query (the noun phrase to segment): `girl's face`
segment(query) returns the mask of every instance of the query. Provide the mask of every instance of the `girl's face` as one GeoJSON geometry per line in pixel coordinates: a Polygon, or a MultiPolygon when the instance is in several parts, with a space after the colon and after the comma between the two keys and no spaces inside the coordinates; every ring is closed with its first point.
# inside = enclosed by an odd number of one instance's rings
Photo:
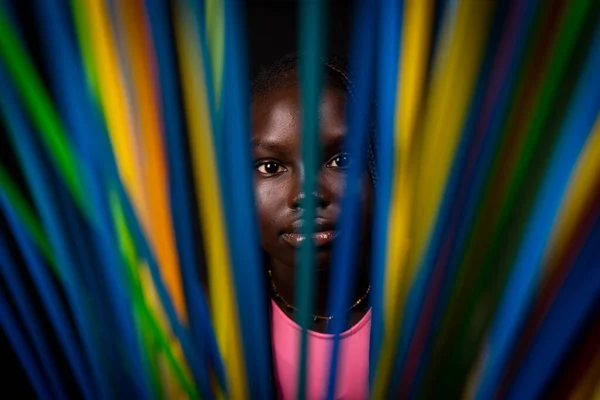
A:
{"type": "MultiPolygon", "coordinates": [[[[301,199],[308,194],[303,193],[304,167],[301,155],[301,120],[299,91],[297,86],[291,85],[285,88],[276,89],[254,100],[252,105],[253,127],[252,143],[255,168],[254,186],[263,248],[269,255],[271,263],[293,267],[296,259],[296,252],[305,237],[300,234],[304,214],[300,204],[301,199]]],[[[316,197],[317,204],[314,239],[317,250],[317,268],[321,270],[329,267],[332,243],[337,236],[336,227],[347,169],[352,161],[352,156],[342,151],[346,127],[345,108],[345,91],[332,87],[324,87],[320,108],[320,133],[322,160],[318,178],[317,191],[311,195],[316,197]]],[[[363,189],[364,225],[361,231],[363,238],[367,238],[367,230],[369,226],[372,192],[372,182],[365,172],[363,189]]]]}

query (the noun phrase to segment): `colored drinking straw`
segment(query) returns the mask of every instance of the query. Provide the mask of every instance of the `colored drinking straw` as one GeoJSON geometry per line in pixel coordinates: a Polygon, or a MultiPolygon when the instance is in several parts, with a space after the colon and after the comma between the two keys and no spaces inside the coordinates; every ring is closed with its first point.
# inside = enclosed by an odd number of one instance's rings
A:
{"type": "Polygon", "coordinates": [[[308,360],[308,341],[307,330],[311,325],[314,302],[315,256],[315,246],[312,237],[314,230],[317,203],[316,198],[313,194],[317,188],[317,180],[320,160],[319,131],[319,115],[321,90],[323,75],[322,66],[320,61],[324,51],[322,38],[324,34],[325,6],[322,2],[309,1],[300,3],[299,25],[300,29],[300,51],[302,55],[299,67],[301,111],[302,160],[304,168],[304,180],[301,185],[301,189],[304,196],[300,201],[300,206],[303,211],[303,224],[300,233],[307,238],[301,244],[296,271],[296,282],[298,289],[295,294],[295,303],[299,309],[298,316],[298,322],[302,328],[299,353],[300,357],[298,369],[297,387],[298,399],[302,400],[306,399],[306,368],[308,360]]]}
{"type": "Polygon", "coordinates": [[[385,292],[386,250],[389,228],[388,214],[391,200],[392,182],[394,166],[398,161],[394,159],[394,149],[398,144],[394,142],[394,137],[397,85],[399,73],[398,68],[398,56],[400,52],[404,5],[404,1],[393,1],[381,0],[378,4],[378,17],[380,21],[377,32],[378,48],[376,74],[375,72],[376,123],[375,142],[376,168],[378,175],[378,183],[374,192],[373,233],[371,263],[371,281],[372,333],[370,343],[370,363],[373,367],[370,373],[370,384],[371,396],[381,398],[388,383],[390,366],[386,355],[389,350],[385,340],[388,333],[389,323],[385,318],[385,292]]]}
{"type": "MultiPolygon", "coordinates": [[[[367,0],[362,0],[356,3],[353,20],[355,24],[352,40],[352,58],[350,64],[350,79],[353,84],[347,99],[348,128],[344,148],[351,156],[352,161],[346,176],[345,187],[337,229],[340,233],[333,246],[333,258],[328,314],[334,316],[330,323],[329,333],[336,335],[332,347],[327,394],[328,399],[334,399],[339,358],[339,335],[347,325],[348,319],[345,312],[351,300],[351,288],[355,288],[357,263],[360,256],[361,222],[365,216],[360,212],[362,182],[367,166],[367,149],[372,143],[372,105],[369,100],[373,90],[374,46],[370,46],[374,40],[376,17],[376,10],[367,0]]],[[[370,177],[375,181],[377,176],[370,177]]]]}

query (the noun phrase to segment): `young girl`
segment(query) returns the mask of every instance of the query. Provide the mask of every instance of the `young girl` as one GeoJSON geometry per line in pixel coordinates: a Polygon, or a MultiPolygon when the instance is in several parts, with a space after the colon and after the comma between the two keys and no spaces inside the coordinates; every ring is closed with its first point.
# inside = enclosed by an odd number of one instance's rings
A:
{"type": "MultiPolygon", "coordinates": [[[[303,193],[304,166],[301,155],[301,118],[300,89],[298,81],[298,58],[288,56],[262,72],[254,83],[252,101],[252,142],[255,165],[254,187],[261,234],[261,244],[265,254],[265,267],[271,290],[271,323],[275,384],[280,399],[293,399],[297,394],[296,382],[299,363],[299,343],[301,328],[295,321],[299,310],[294,306],[297,251],[305,237],[300,233],[303,220],[302,197],[315,195],[317,204],[314,239],[316,250],[316,298],[315,309],[311,311],[314,323],[308,332],[307,398],[312,399],[323,399],[326,395],[333,335],[326,334],[328,322],[335,316],[327,315],[327,293],[330,286],[330,271],[333,243],[337,238],[336,224],[339,214],[347,169],[352,161],[352,155],[343,151],[346,128],[346,102],[351,99],[351,86],[341,63],[333,61],[324,62],[325,76],[319,112],[322,165],[319,172],[317,190],[313,193],[303,193]]],[[[347,305],[348,328],[341,335],[337,382],[335,399],[363,399],[368,397],[368,349],[370,329],[370,311],[368,306],[369,284],[368,258],[369,254],[371,207],[373,187],[373,161],[371,156],[370,173],[366,173],[363,180],[362,201],[364,217],[360,243],[364,244],[358,264],[359,271],[352,302],[347,305]]]]}

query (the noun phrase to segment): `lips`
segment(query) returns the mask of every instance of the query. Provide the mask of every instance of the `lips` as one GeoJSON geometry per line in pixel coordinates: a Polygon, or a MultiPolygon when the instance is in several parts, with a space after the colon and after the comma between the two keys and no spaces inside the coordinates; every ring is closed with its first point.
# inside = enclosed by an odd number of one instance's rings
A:
{"type": "MultiPolygon", "coordinates": [[[[316,218],[314,227],[315,231],[312,235],[313,240],[316,247],[322,247],[331,243],[337,236],[338,232],[334,230],[332,224],[326,223],[328,222],[321,218],[316,218]]],[[[304,220],[296,220],[291,225],[289,231],[282,234],[281,236],[282,240],[293,247],[299,248],[306,239],[306,235],[300,234],[304,220]]]]}

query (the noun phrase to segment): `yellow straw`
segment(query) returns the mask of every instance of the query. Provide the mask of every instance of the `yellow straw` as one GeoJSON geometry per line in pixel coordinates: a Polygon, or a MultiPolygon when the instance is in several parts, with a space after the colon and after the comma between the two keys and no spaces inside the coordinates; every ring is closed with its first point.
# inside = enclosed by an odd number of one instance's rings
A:
{"type": "Polygon", "coordinates": [[[435,67],[430,91],[424,116],[422,133],[422,145],[420,153],[420,161],[415,179],[415,203],[419,205],[414,210],[414,236],[411,242],[409,265],[412,276],[421,258],[435,220],[451,164],[460,136],[468,104],[472,94],[485,47],[486,39],[494,2],[482,1],[458,2],[453,32],[449,36],[448,51],[443,53],[435,67]]]}
{"type": "Polygon", "coordinates": [[[387,256],[386,321],[390,322],[389,326],[396,325],[393,317],[400,304],[401,297],[399,293],[406,270],[405,265],[409,242],[409,234],[412,185],[413,187],[412,164],[414,159],[412,141],[416,125],[424,84],[428,52],[428,45],[431,32],[432,0],[410,1],[405,3],[405,19],[403,24],[402,45],[402,56],[400,62],[400,71],[401,81],[398,86],[398,96],[396,126],[395,131],[397,147],[396,154],[395,177],[390,214],[390,231],[387,248],[387,256]]]}
{"type": "Polygon", "coordinates": [[[231,276],[231,270],[222,209],[221,194],[218,182],[218,173],[215,169],[216,163],[209,116],[203,66],[199,43],[195,39],[197,35],[197,22],[193,17],[193,13],[184,2],[178,2],[177,13],[176,33],[178,49],[181,56],[180,64],[182,77],[184,82],[183,87],[184,100],[189,129],[190,144],[194,174],[206,251],[212,315],[217,340],[227,373],[230,397],[236,399],[247,398],[247,388],[235,296],[234,283],[231,276]]]}
{"type": "Polygon", "coordinates": [[[561,210],[554,227],[554,233],[547,247],[548,253],[546,256],[546,267],[544,270],[544,277],[551,276],[556,266],[555,260],[565,251],[565,248],[569,242],[568,238],[579,228],[576,224],[587,200],[593,194],[594,184],[600,177],[600,117],[599,117],[579,159],[567,189],[561,210]]]}
{"type": "Polygon", "coordinates": [[[600,352],[598,352],[594,358],[590,366],[579,382],[576,386],[573,392],[569,397],[570,400],[600,400],[600,352]]]}
{"type": "Polygon", "coordinates": [[[140,143],[145,162],[141,167],[147,192],[146,201],[149,213],[147,237],[156,253],[161,274],[179,316],[183,322],[187,319],[178,258],[176,250],[168,196],[168,170],[163,149],[164,149],[159,108],[157,104],[157,86],[155,82],[155,56],[152,52],[153,47],[148,34],[148,25],[140,2],[118,2],[123,24],[130,65],[132,70],[133,98],[137,107],[137,123],[140,133],[140,143]]]}
{"type": "Polygon", "coordinates": [[[110,30],[110,25],[104,1],[86,0],[87,19],[90,27],[91,39],[94,51],[94,59],[98,76],[98,83],[101,103],[105,116],[120,175],[126,190],[130,197],[141,222],[147,232],[148,218],[140,169],[140,159],[132,132],[132,125],[129,114],[129,108],[122,82],[122,76],[115,51],[116,46],[110,30]]]}
{"type": "Polygon", "coordinates": [[[414,156],[412,152],[412,140],[416,125],[423,89],[428,54],[427,50],[431,31],[431,0],[411,1],[405,3],[401,50],[400,69],[398,87],[395,126],[396,159],[393,185],[389,219],[389,230],[386,261],[387,285],[385,289],[385,327],[383,344],[374,393],[375,397],[381,397],[393,362],[391,350],[398,332],[397,323],[400,316],[397,312],[402,297],[400,293],[406,273],[406,257],[408,252],[413,178],[411,173],[414,156]]]}
{"type": "Polygon", "coordinates": [[[398,107],[399,119],[396,123],[396,134],[400,147],[396,151],[398,159],[395,169],[396,177],[390,213],[392,227],[387,255],[386,326],[382,349],[373,389],[374,398],[382,397],[386,389],[394,358],[398,321],[402,318],[401,305],[411,284],[434,221],[457,144],[484,51],[486,34],[493,6],[493,2],[460,2],[457,6],[454,24],[450,26],[450,15],[444,24],[448,34],[442,35],[443,39],[435,63],[421,128],[417,131],[419,100],[422,95],[426,56],[423,52],[431,34],[429,8],[424,2],[406,2],[401,68],[400,100],[398,107]],[[418,134],[421,138],[418,146],[412,141],[418,134]],[[413,209],[412,204],[420,205],[413,209]]]}

